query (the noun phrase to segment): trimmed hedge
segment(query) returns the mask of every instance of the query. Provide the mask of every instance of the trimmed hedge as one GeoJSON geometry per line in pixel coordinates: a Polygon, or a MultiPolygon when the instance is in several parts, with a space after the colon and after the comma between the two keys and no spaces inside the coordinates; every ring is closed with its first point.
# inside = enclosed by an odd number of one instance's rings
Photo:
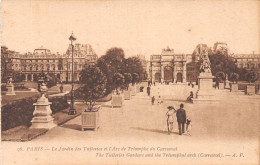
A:
{"type": "Polygon", "coordinates": [[[6,85],[1,85],[1,91],[7,91],[7,89],[6,85]]]}
{"type": "MultiPolygon", "coordinates": [[[[3,131],[22,125],[30,126],[31,124],[30,120],[31,121],[33,117],[34,108],[33,103],[35,103],[36,102],[38,98],[33,97],[22,99],[21,100],[17,100],[7,104],[2,107],[2,121],[1,119],[2,127],[2,131],[3,131]]],[[[69,103],[68,105],[67,100],[65,97],[54,97],[49,99],[50,102],[52,102],[51,107],[53,113],[56,113],[69,107],[69,103]]]]}

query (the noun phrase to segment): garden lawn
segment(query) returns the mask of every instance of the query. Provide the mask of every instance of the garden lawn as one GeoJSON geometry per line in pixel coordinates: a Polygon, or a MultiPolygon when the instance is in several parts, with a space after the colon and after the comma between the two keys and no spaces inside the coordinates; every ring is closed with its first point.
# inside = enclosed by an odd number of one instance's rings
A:
{"type": "MultiPolygon", "coordinates": [[[[18,126],[14,128],[4,131],[2,131],[2,141],[29,141],[41,135],[42,135],[48,131],[48,129],[39,129],[33,128],[33,129],[23,125],[24,126],[18,126]]],[[[55,124],[60,125],[80,115],[82,111],[86,108],[86,105],[84,104],[76,104],[75,107],[77,114],[75,115],[68,115],[69,110],[70,108],[63,110],[54,114],[53,113],[54,122],[55,124]]]]}
{"type": "Polygon", "coordinates": [[[5,105],[10,102],[12,102],[12,101],[21,99],[31,97],[40,97],[40,93],[36,92],[17,92],[16,95],[2,95],[1,106],[1,107],[5,105]]]}

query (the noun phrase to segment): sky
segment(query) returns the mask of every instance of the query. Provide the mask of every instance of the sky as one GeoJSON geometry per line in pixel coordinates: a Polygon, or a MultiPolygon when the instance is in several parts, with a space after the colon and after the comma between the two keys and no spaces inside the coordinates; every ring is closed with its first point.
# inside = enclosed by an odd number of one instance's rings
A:
{"type": "Polygon", "coordinates": [[[204,43],[211,47],[216,42],[226,42],[229,48],[232,53],[260,53],[260,43],[259,34],[260,28],[259,1],[235,1],[231,0],[223,1],[197,1],[193,0],[181,1],[165,1],[161,0],[141,1],[107,1],[53,0],[34,1],[30,0],[2,0],[1,9],[1,43],[11,49],[23,53],[30,51],[31,52],[36,48],[43,46],[49,49],[53,52],[65,53],[70,43],[69,38],[72,31],[77,39],[76,42],[83,44],[91,44],[95,52],[100,56],[104,54],[110,47],[121,47],[125,52],[126,56],[130,56],[138,54],[142,54],[148,57],[153,54],[160,54],[162,49],[168,46],[174,49],[176,53],[183,53],[188,54],[192,53],[198,43],[204,43]]]}

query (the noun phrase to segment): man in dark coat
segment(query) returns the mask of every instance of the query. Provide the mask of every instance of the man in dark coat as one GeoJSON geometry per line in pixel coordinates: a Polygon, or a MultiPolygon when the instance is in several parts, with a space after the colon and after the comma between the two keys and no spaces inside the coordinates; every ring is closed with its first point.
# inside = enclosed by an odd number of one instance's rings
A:
{"type": "Polygon", "coordinates": [[[183,109],[184,105],[182,104],[180,104],[180,109],[178,109],[176,114],[178,125],[179,131],[179,135],[183,135],[181,134],[184,133],[184,125],[186,121],[186,111],[183,109]]]}
{"type": "Polygon", "coordinates": [[[150,95],[150,91],[151,89],[149,85],[147,88],[147,93],[149,97],[150,95]]]}

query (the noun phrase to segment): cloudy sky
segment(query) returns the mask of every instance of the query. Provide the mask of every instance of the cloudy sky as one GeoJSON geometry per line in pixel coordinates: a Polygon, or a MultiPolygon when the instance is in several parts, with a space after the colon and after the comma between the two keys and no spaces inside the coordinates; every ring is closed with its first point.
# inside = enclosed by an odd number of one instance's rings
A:
{"type": "Polygon", "coordinates": [[[87,44],[91,44],[98,55],[104,54],[106,50],[114,46],[123,48],[127,56],[139,54],[143,54],[148,57],[152,54],[160,53],[162,49],[168,46],[175,49],[175,53],[192,53],[196,45],[200,43],[205,43],[209,46],[213,46],[214,42],[226,42],[233,53],[250,53],[253,51],[260,54],[259,31],[259,1],[234,1],[230,0],[226,1],[194,1],[190,0],[186,1],[137,1],[84,1],[76,0],[72,1],[66,0],[58,1],[6,0],[2,0],[1,11],[1,37],[2,43],[12,50],[18,51],[22,53],[30,51],[41,46],[48,48],[53,52],[65,53],[70,41],[68,39],[72,30],[77,38],[77,42],[87,44]]]}

